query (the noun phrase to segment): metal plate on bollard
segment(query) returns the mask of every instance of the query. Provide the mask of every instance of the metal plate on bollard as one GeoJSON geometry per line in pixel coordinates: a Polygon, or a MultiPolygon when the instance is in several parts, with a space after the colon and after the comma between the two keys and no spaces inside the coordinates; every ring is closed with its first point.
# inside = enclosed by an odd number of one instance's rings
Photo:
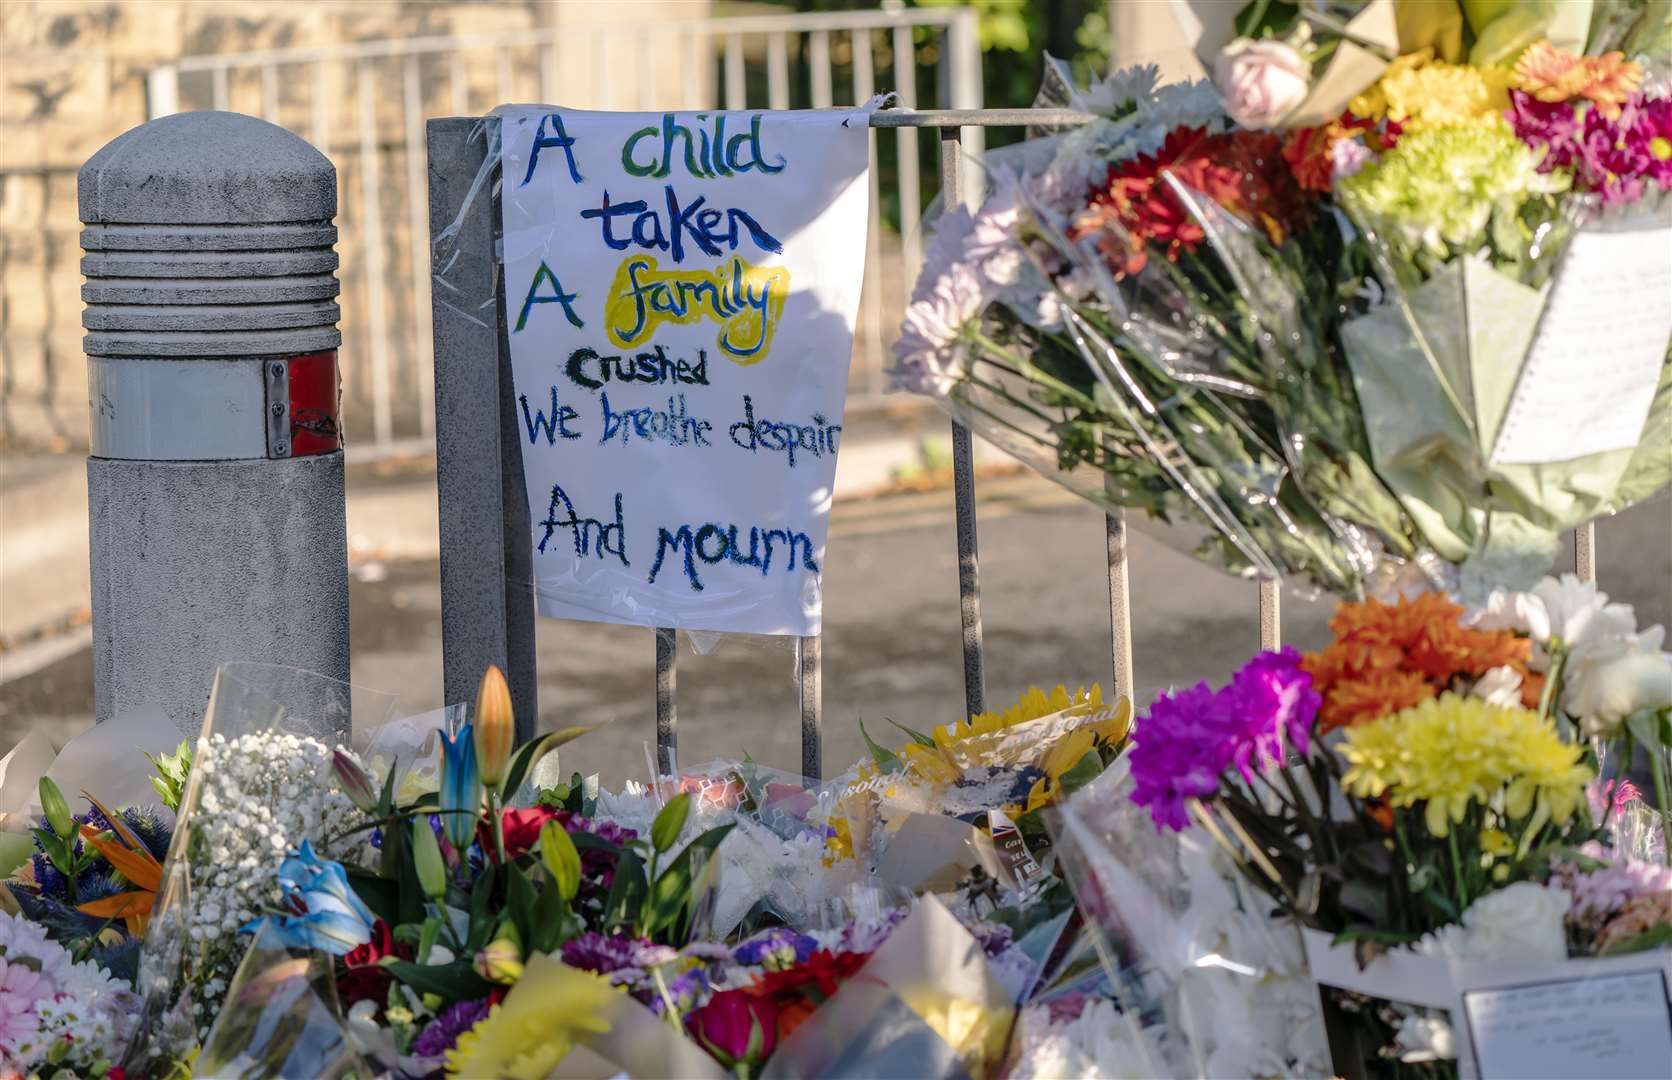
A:
{"type": "Polygon", "coordinates": [[[276,459],[329,453],[342,448],[336,354],[335,350],[280,358],[183,360],[89,357],[90,441],[94,457],[135,460],[186,461],[276,459]]]}

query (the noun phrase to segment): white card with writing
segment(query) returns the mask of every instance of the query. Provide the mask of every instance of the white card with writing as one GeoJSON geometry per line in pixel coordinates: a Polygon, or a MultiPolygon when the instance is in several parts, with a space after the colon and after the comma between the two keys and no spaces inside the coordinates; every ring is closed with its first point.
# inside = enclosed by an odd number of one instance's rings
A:
{"type": "Polygon", "coordinates": [[[1568,1080],[1575,1077],[1644,1078],[1663,1080],[1672,1075],[1672,1017],[1665,976],[1659,966],[1640,971],[1594,975],[1465,992],[1462,999],[1481,1080],[1568,1080]]]}
{"type": "Polygon", "coordinates": [[[1550,464],[1636,445],[1651,406],[1672,335],[1672,228],[1651,228],[1624,232],[1581,231],[1574,238],[1559,269],[1525,365],[1510,402],[1491,458],[1495,464],[1550,464]]]}
{"type": "Polygon", "coordinates": [[[540,613],[554,617],[703,630],[810,636],[821,629],[820,580],[856,315],[864,272],[868,217],[868,137],[865,111],[612,113],[515,106],[501,111],[505,305],[515,392],[503,418],[520,436],[533,529],[535,585],[540,613]]]}

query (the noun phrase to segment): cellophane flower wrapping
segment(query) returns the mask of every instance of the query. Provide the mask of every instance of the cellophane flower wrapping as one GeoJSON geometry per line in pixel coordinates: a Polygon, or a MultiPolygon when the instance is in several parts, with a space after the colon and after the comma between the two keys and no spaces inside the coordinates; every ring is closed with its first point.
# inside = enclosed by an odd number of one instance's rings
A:
{"type": "Polygon", "coordinates": [[[1665,335],[1672,308],[1662,253],[1672,242],[1672,201],[1662,192],[1610,204],[1603,195],[1565,192],[1566,178],[1539,172],[1541,157],[1507,125],[1429,127],[1406,135],[1379,159],[1337,185],[1341,207],[1359,228],[1377,267],[1378,301],[1344,323],[1340,335],[1365,414],[1375,468],[1393,489],[1426,544],[1471,575],[1511,589],[1526,589],[1550,565],[1562,531],[1640,501],[1672,480],[1672,372],[1665,335]],[[1575,392],[1558,417],[1537,410],[1528,386],[1544,369],[1577,352],[1593,356],[1605,408],[1575,392]],[[1645,374],[1629,386],[1613,381],[1610,370],[1634,364],[1647,349],[1645,374]]]}
{"type": "Polygon", "coordinates": [[[289,948],[267,923],[244,939],[249,945],[228,986],[221,1012],[208,1032],[193,1066],[193,1076],[208,1078],[263,1076],[305,1076],[331,1080],[371,1080],[377,1073],[364,1058],[355,1039],[346,1029],[335,987],[331,958],[319,952],[289,948]]]}
{"type": "Polygon", "coordinates": [[[358,818],[332,772],[332,752],[348,743],[356,725],[373,730],[392,716],[394,698],[296,668],[236,662],[218,670],[140,959],[138,992],[144,998],[144,1021],[127,1056],[130,1068],[158,1069],[185,1056],[208,1036],[252,940],[242,929],[280,903],[279,862],[307,839],[327,858],[342,859],[367,844],[368,834],[348,829],[358,818]]]}
{"type": "Polygon", "coordinates": [[[1025,889],[1044,872],[1043,857],[1050,840],[1035,814],[1102,771],[1105,762],[1122,748],[1130,724],[1131,704],[1125,697],[1105,704],[1099,687],[1068,692],[1060,686],[1050,696],[1035,688],[1010,709],[935,727],[927,735],[910,738],[893,751],[872,750],[874,755],[832,782],[831,849],[840,862],[872,880],[913,891],[931,887],[947,888],[977,866],[1012,889],[1025,889]],[[995,835],[1014,828],[1020,833],[1012,844],[995,843],[995,835]]]}
{"type": "Polygon", "coordinates": [[[1272,917],[1269,899],[1244,879],[1211,838],[1195,827],[1180,832],[1158,831],[1149,815],[1128,799],[1123,767],[1118,764],[1055,810],[1052,816],[1058,861],[1093,936],[1127,1030],[1119,1048],[1123,1058],[1133,1058],[1133,1075],[1201,1076],[1250,1075],[1329,1076],[1330,1061],[1318,1002],[1295,924],[1272,917]]]}
{"type": "Polygon", "coordinates": [[[1135,523],[1182,550],[1241,576],[1290,577],[1307,587],[1351,595],[1381,588],[1422,550],[1401,508],[1370,467],[1368,444],[1348,372],[1331,347],[1329,319],[1340,303],[1335,267],[1349,257],[1339,225],[1316,197],[1297,186],[1275,134],[1233,129],[1207,83],[1154,87],[1153,69],[1117,74],[1077,99],[1098,112],[1085,127],[988,157],[988,195],[977,211],[953,207],[939,217],[897,351],[896,383],[934,397],[967,427],[1099,506],[1140,511],[1135,523]]]}

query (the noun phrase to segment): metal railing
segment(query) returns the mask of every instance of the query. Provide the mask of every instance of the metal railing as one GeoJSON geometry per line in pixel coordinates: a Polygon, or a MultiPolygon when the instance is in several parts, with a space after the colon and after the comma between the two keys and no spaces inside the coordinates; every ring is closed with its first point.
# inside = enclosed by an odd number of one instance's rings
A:
{"type": "MultiPolygon", "coordinates": [[[[148,73],[148,109],[153,117],[196,108],[234,109],[260,116],[308,138],[339,167],[343,262],[354,269],[343,277],[344,412],[353,446],[387,449],[426,449],[435,429],[425,168],[423,160],[424,124],[429,117],[479,114],[502,102],[545,101],[575,108],[642,110],[826,107],[862,103],[881,90],[892,90],[905,110],[917,108],[920,65],[933,64],[936,106],[968,109],[982,105],[977,11],[967,8],[910,8],[889,2],[872,11],[673,20],[650,25],[597,24],[184,58],[148,73]],[[932,48],[919,57],[919,32],[932,34],[932,48]]],[[[884,360],[921,260],[920,215],[924,205],[916,127],[899,127],[888,150],[897,229],[882,229],[878,138],[872,134],[870,235],[849,400],[857,408],[877,401],[885,389],[884,360]]]]}
{"type": "MultiPolygon", "coordinates": [[[[441,303],[434,308],[438,396],[438,480],[441,528],[441,581],[445,700],[468,700],[485,665],[495,662],[508,671],[522,738],[529,738],[537,711],[531,521],[522,471],[520,442],[497,406],[512,393],[501,280],[498,326],[487,325],[441,303]]],[[[500,223],[494,200],[468,198],[472,184],[498,144],[477,118],[450,118],[429,123],[431,237],[446,235],[447,258],[493,262],[500,223]]],[[[953,204],[979,202],[979,174],[966,169],[969,131],[991,126],[1069,127],[1085,122],[1086,116],[1063,110],[884,110],[870,115],[872,129],[939,132],[939,178],[946,202],[953,204]]],[[[954,514],[966,713],[985,712],[985,662],[971,432],[953,420],[954,514]]],[[[1105,516],[1112,682],[1116,695],[1135,695],[1125,516],[1118,510],[1105,516]]],[[[822,777],[822,637],[798,638],[796,658],[804,776],[822,777]]],[[[657,766],[670,768],[677,741],[677,632],[664,626],[654,630],[657,766]]],[[[1257,580],[1260,647],[1273,650],[1281,644],[1280,582],[1257,580]]],[[[1594,526],[1586,525],[1574,532],[1574,568],[1583,581],[1596,579],[1594,526]]]]}

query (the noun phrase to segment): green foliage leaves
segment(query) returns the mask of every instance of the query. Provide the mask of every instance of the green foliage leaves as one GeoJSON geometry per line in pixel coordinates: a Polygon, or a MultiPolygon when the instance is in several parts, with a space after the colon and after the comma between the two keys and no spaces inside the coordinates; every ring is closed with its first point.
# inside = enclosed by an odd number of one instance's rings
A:
{"type": "Polygon", "coordinates": [[[192,763],[192,754],[189,741],[182,739],[173,755],[165,754],[153,755],[147,751],[142,751],[157,773],[149,780],[165,806],[172,812],[178,812],[192,763]]]}
{"type": "Polygon", "coordinates": [[[651,828],[651,839],[654,850],[659,854],[664,853],[671,849],[683,830],[690,808],[690,793],[682,793],[667,802],[655,818],[651,828]]]}
{"type": "Polygon", "coordinates": [[[550,821],[542,828],[540,836],[540,851],[542,863],[550,875],[557,894],[565,901],[573,900],[578,893],[581,869],[579,853],[569,834],[560,822],[550,821]]]}

